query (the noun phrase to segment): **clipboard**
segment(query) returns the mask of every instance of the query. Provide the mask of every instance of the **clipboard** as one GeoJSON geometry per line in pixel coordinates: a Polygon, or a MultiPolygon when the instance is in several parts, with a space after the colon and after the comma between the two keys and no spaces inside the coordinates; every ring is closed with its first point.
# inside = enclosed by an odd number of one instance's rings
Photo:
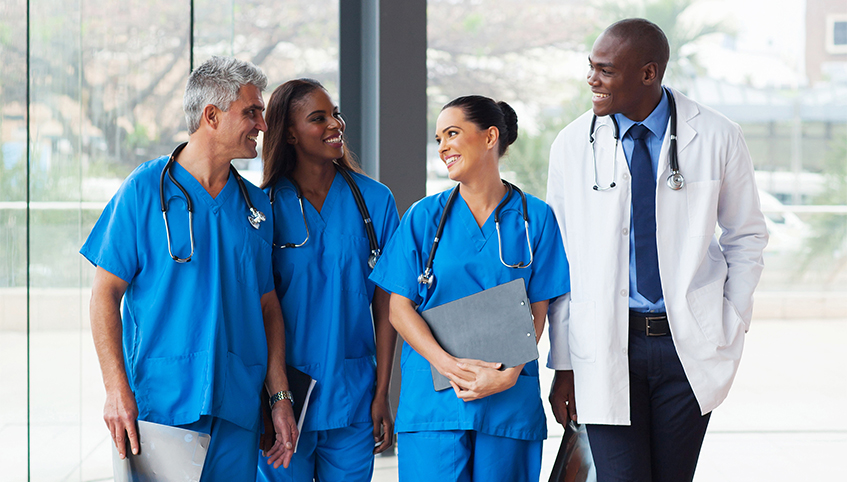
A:
{"type": "MultiPolygon", "coordinates": [[[[530,304],[523,279],[520,278],[421,312],[433,335],[442,348],[453,356],[502,363],[505,368],[515,367],[539,358],[530,304]]],[[[434,387],[437,392],[451,387],[450,381],[431,366],[434,387]]]]}
{"type": "Polygon", "coordinates": [[[210,442],[210,435],[181,428],[144,421],[137,421],[140,450],[139,455],[134,455],[128,450],[126,459],[120,459],[117,449],[112,443],[113,474],[115,482],[149,482],[167,480],[176,480],[190,482],[199,481],[210,442]]]}

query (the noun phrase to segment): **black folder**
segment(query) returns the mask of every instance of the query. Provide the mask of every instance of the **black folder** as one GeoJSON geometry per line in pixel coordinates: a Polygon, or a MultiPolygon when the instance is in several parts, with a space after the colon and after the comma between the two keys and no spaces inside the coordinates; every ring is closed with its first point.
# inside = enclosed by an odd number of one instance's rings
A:
{"type": "MultiPolygon", "coordinates": [[[[520,278],[497,286],[421,312],[435,338],[443,349],[455,357],[477,359],[490,362],[501,362],[506,369],[538,359],[536,336],[524,280],[520,278]]],[[[451,387],[449,380],[432,367],[432,374],[435,390],[443,390],[451,387]]]]}

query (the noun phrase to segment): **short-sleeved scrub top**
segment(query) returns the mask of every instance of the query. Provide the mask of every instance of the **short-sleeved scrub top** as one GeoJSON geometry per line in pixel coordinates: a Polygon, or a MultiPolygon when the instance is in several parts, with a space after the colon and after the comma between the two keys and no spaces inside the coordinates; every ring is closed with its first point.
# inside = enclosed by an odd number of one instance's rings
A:
{"type": "MultiPolygon", "coordinates": [[[[245,180],[251,202],[269,218],[256,229],[248,223],[249,209],[232,174],[223,189],[214,199],[196,179],[178,163],[173,163],[172,174],[188,192],[194,207],[195,253],[189,262],[179,264],[170,258],[159,198],[159,177],[169,157],[163,157],[142,164],[131,173],[104,210],[80,252],[92,263],[128,282],[122,309],[123,351],[128,380],[137,400],[139,419],[170,425],[191,424],[204,415],[219,417],[258,433],[260,424],[260,392],[267,370],[267,347],[260,298],[273,289],[271,268],[272,214],[266,194],[245,180]]],[[[186,198],[166,176],[164,192],[174,255],[184,258],[191,252],[186,198]]]]}
{"type": "MultiPolygon", "coordinates": [[[[275,286],[285,321],[286,345],[286,362],[311,376],[316,381],[302,431],[328,430],[371,421],[370,407],[375,387],[375,339],[371,307],[375,284],[367,279],[371,271],[368,262],[370,248],[363,218],[358,209],[351,189],[340,173],[337,172],[319,213],[304,197],[305,214],[309,238],[302,247],[279,249],[285,243],[300,244],[306,237],[306,228],[294,185],[286,177],[274,184],[274,236],[273,269],[275,286]]],[[[395,230],[399,221],[394,197],[387,187],[363,175],[350,172],[363,197],[373,223],[378,244],[382,248],[395,230]]]]}
{"type": "MultiPolygon", "coordinates": [[[[527,195],[530,235],[535,259],[530,268],[520,269],[510,268],[501,263],[493,212],[480,229],[460,192],[449,212],[441,240],[433,261],[434,282],[430,288],[416,280],[424,269],[445,204],[452,189],[420,200],[408,210],[370,278],[387,291],[404,296],[417,304],[419,312],[520,278],[525,282],[530,303],[556,298],[570,290],[568,264],[554,214],[547,204],[533,196],[527,195]]],[[[492,435],[525,440],[543,440],[546,436],[546,421],[541,403],[537,360],[525,365],[515,385],[509,390],[467,403],[458,398],[453,390],[434,391],[429,362],[404,342],[402,356],[402,385],[396,427],[397,432],[456,430],[473,430],[492,435]]],[[[506,263],[530,262],[518,192],[513,192],[501,212],[502,253],[506,263]]]]}

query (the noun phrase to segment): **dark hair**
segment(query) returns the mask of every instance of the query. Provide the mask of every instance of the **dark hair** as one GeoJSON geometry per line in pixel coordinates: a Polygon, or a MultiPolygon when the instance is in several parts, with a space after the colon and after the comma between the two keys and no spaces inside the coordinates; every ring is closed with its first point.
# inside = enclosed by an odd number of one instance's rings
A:
{"type": "MultiPolygon", "coordinates": [[[[274,90],[268,103],[265,119],[268,127],[264,135],[262,154],[264,166],[262,188],[274,185],[280,178],[290,175],[293,171],[297,161],[295,149],[287,140],[289,128],[293,125],[292,114],[306,96],[318,89],[326,89],[316,80],[304,78],[291,80],[281,85],[274,90]]],[[[350,151],[345,137],[342,135],[343,145],[343,155],[334,161],[338,167],[346,170],[363,173],[354,156],[350,151]]]]}
{"type": "Polygon", "coordinates": [[[648,20],[641,18],[627,18],[614,23],[604,31],[614,37],[629,43],[633,50],[634,54],[638,56],[643,63],[656,62],[659,67],[659,79],[662,78],[669,60],[670,50],[668,39],[659,26],[648,20]]]}
{"type": "Polygon", "coordinates": [[[496,102],[492,99],[484,96],[470,95],[456,98],[443,106],[442,111],[451,107],[456,107],[462,109],[466,120],[475,124],[479,129],[487,129],[493,126],[499,130],[498,153],[501,157],[510,145],[518,138],[518,125],[516,112],[505,101],[496,102]]]}

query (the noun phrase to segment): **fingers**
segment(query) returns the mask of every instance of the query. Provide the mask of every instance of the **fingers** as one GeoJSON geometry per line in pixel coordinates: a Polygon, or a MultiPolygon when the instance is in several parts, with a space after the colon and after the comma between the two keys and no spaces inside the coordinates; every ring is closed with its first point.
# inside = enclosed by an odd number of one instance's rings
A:
{"type": "Polygon", "coordinates": [[[104,410],[104,420],[108,427],[114,443],[121,459],[127,458],[127,441],[132,454],[137,454],[140,452],[140,446],[136,423],[137,411],[133,399],[130,404],[127,399],[120,401],[108,397],[106,403],[104,410]]]}
{"type": "Polygon", "coordinates": [[[135,455],[139,454],[140,450],[140,445],[137,430],[136,431],[135,419],[128,424],[125,429],[129,439],[132,453],[135,455]]]}
{"type": "Polygon", "coordinates": [[[389,449],[393,444],[393,425],[389,419],[384,419],[381,428],[382,433],[378,440],[379,444],[375,447],[373,453],[376,454],[382,453],[389,449]]]}
{"type": "Polygon", "coordinates": [[[549,396],[549,401],[557,422],[563,425],[568,423],[569,420],[577,421],[576,402],[574,388],[573,371],[557,371],[554,380],[549,396]]]}
{"type": "Polygon", "coordinates": [[[492,369],[498,370],[502,367],[502,363],[498,362],[488,362],[480,360],[474,359],[458,359],[458,365],[462,368],[466,370],[473,370],[473,367],[491,368],[492,369]]]}

